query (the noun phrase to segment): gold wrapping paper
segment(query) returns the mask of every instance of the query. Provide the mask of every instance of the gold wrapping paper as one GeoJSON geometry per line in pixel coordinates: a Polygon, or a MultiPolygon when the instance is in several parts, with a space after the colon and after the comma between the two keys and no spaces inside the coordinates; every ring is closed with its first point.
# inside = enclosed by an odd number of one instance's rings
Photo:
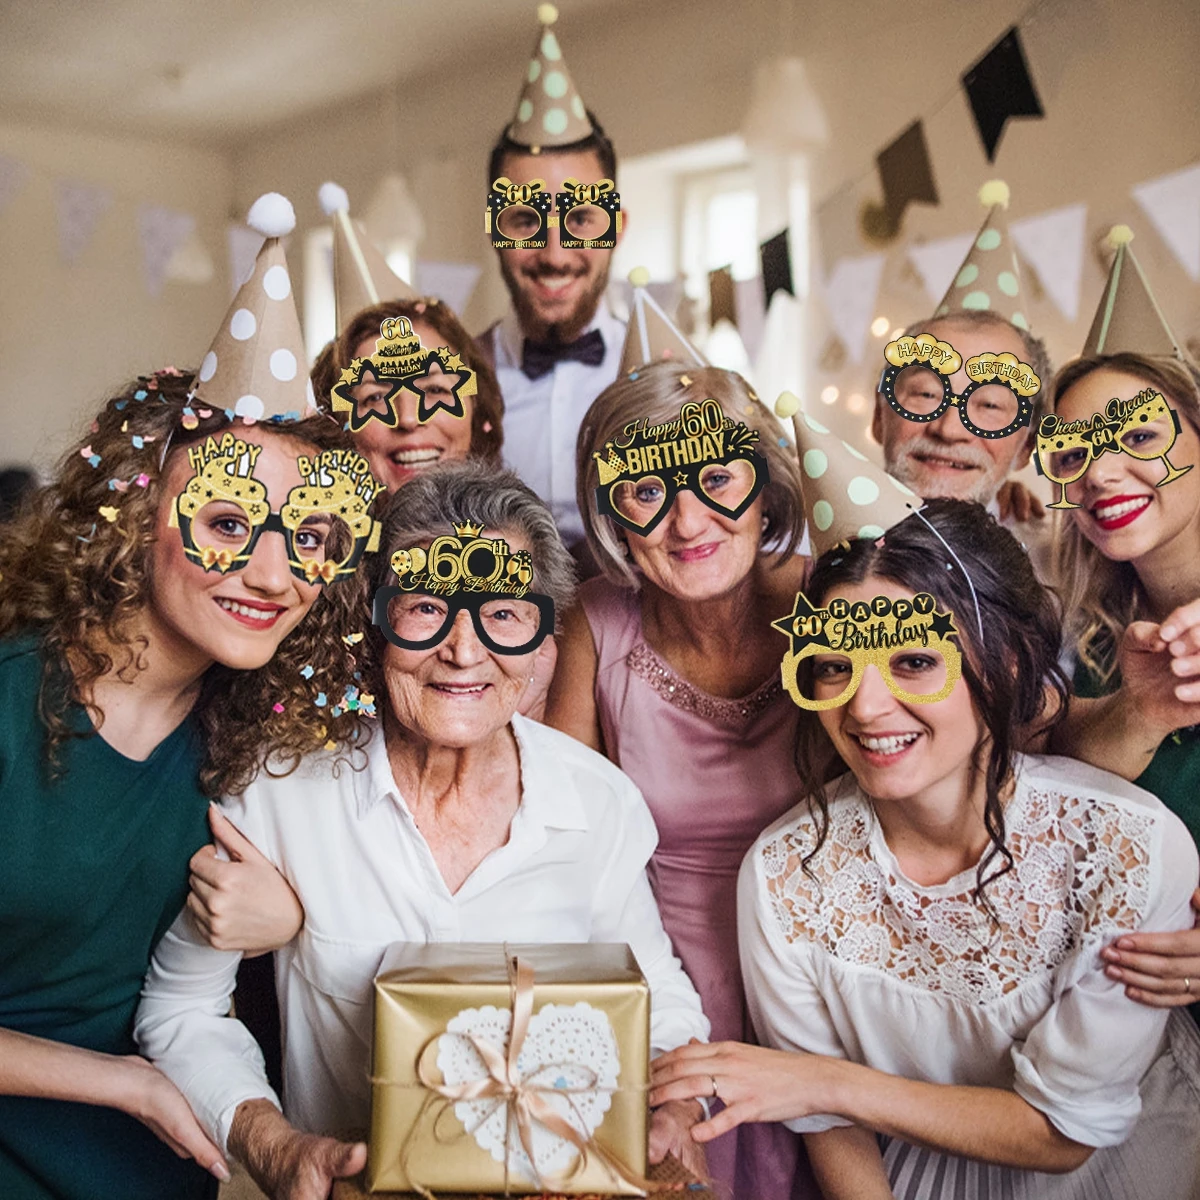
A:
{"type": "Polygon", "coordinates": [[[504,1193],[506,1185],[510,1194],[540,1194],[545,1188],[519,1171],[509,1169],[484,1148],[456,1115],[455,1106],[422,1083],[419,1072],[436,1085],[446,1083],[437,1065],[437,1041],[453,1018],[465,1009],[512,1009],[514,993],[508,962],[513,955],[533,968],[533,1022],[546,1004],[570,1006],[583,1002],[607,1015],[619,1051],[619,1069],[609,1108],[591,1136],[603,1153],[591,1153],[569,1177],[543,1181],[562,1194],[644,1195],[643,1189],[605,1165],[604,1153],[615,1157],[635,1179],[646,1174],[650,996],[648,987],[628,946],[605,944],[506,945],[465,943],[397,946],[388,954],[388,969],[376,979],[371,1128],[367,1183],[369,1192],[439,1191],[504,1193]]]}

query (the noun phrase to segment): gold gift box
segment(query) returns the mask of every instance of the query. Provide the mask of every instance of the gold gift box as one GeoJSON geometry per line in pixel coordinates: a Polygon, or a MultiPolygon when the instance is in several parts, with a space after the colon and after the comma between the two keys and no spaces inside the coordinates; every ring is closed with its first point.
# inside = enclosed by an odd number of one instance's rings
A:
{"type": "MultiPolygon", "coordinates": [[[[615,1038],[620,1063],[610,1106],[591,1136],[597,1145],[627,1168],[634,1178],[645,1176],[647,1151],[650,990],[628,946],[611,944],[456,944],[403,944],[392,948],[376,981],[371,1126],[366,1184],[370,1193],[399,1191],[504,1192],[506,1185],[505,1163],[482,1146],[455,1113],[455,1106],[420,1081],[419,1063],[430,1083],[445,1084],[432,1043],[446,1032],[447,1024],[465,1009],[512,1010],[514,991],[510,962],[514,957],[533,968],[533,1021],[547,1004],[572,1006],[582,1002],[606,1014],[615,1038]]],[[[557,1174],[544,1182],[562,1194],[645,1195],[644,1190],[609,1167],[598,1153],[589,1153],[584,1164],[566,1179],[557,1174]]],[[[514,1166],[511,1150],[506,1186],[511,1194],[540,1194],[545,1188],[514,1166]]],[[[507,1104],[512,1146],[515,1142],[514,1104],[507,1104]]]]}

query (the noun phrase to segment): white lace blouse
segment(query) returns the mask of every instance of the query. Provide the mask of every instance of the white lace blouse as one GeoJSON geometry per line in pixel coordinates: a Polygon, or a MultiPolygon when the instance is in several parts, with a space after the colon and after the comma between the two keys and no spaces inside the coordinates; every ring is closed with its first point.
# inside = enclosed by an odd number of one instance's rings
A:
{"type": "MultiPolygon", "coordinates": [[[[845,1058],[891,1074],[933,1083],[1010,1087],[1076,1142],[1096,1147],[1119,1144],[1140,1115],[1139,1082],[1159,1051],[1168,1013],[1134,1003],[1104,973],[1099,950],[1124,932],[1177,930],[1193,925],[1190,898],[1198,877],[1197,851],[1184,825],[1152,795],[1112,775],[1065,758],[1026,756],[1016,762],[1016,790],[1006,809],[1006,840],[1016,865],[985,890],[1001,921],[998,930],[973,898],[974,868],[936,886],[919,886],[905,877],[883,836],[870,804],[849,775],[831,786],[829,835],[805,874],[800,860],[815,844],[815,824],[802,803],[762,834],[744,861],[739,884],[739,935],[747,992],[754,1023],[766,1045],[845,1058]]],[[[818,1132],[851,1122],[825,1114],[788,1122],[797,1132],[818,1132]]]]}

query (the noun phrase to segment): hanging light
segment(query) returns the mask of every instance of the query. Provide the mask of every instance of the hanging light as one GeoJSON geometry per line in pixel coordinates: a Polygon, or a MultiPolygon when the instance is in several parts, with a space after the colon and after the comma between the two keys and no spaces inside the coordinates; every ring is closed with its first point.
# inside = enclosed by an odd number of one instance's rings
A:
{"type": "Polygon", "coordinates": [[[817,150],[829,141],[829,127],[823,108],[809,79],[804,61],[800,57],[789,56],[769,60],[758,67],[755,75],[750,104],[743,122],[742,133],[747,144],[756,148],[786,153],[799,153],[817,150]]]}
{"type": "MultiPolygon", "coordinates": [[[[424,223],[420,210],[404,175],[397,171],[391,171],[384,175],[363,212],[362,221],[370,237],[383,250],[391,266],[394,255],[398,265],[407,266],[424,234],[424,223]]],[[[411,270],[401,271],[403,278],[410,278],[411,270]]]]}

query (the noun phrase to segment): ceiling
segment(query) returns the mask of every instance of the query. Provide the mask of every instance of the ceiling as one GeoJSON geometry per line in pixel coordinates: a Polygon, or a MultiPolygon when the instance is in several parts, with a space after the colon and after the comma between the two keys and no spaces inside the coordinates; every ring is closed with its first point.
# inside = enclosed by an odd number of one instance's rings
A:
{"type": "MultiPolygon", "coordinates": [[[[0,113],[108,132],[174,137],[213,144],[242,140],[267,126],[393,85],[413,71],[453,71],[460,63],[481,57],[495,43],[535,42],[535,0],[252,0],[48,0],[34,3],[8,0],[0,8],[0,113]]],[[[571,17],[613,6],[619,0],[563,0],[571,17]]]]}

